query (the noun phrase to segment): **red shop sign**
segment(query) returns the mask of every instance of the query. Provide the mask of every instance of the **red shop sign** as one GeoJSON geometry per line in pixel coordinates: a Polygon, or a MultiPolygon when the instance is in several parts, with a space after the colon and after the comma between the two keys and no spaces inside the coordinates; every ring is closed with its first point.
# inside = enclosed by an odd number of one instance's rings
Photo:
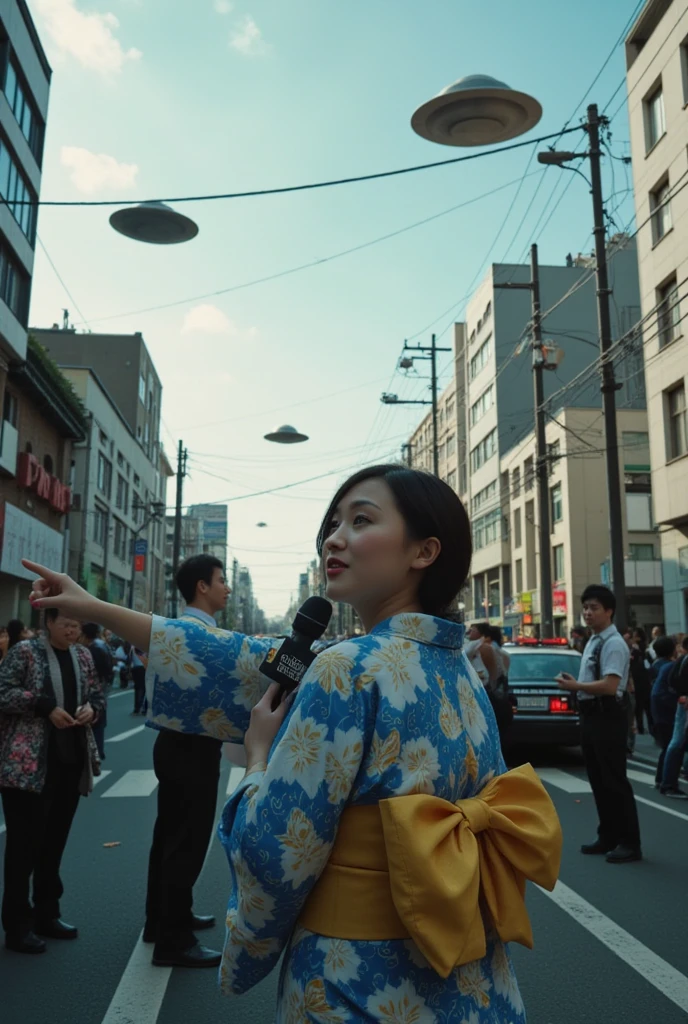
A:
{"type": "Polygon", "coordinates": [[[62,514],[69,512],[71,505],[71,488],[47,472],[39,463],[33,454],[24,452],[19,454],[18,463],[18,480],[20,486],[32,491],[40,498],[48,502],[53,509],[62,514]]]}

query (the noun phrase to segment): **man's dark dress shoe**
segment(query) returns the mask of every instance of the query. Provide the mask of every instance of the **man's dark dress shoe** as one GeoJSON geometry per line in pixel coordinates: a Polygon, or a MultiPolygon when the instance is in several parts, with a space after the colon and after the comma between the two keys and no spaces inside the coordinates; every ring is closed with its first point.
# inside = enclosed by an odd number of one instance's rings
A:
{"type": "Polygon", "coordinates": [[[216,918],[212,915],[200,915],[192,914],[191,927],[193,931],[209,929],[214,927],[216,923],[216,918]]]}
{"type": "Polygon", "coordinates": [[[21,936],[14,936],[7,934],[5,944],[6,948],[15,952],[31,954],[37,954],[44,953],[47,948],[46,942],[31,931],[21,936]]]}
{"type": "Polygon", "coordinates": [[[593,844],[585,844],[581,846],[580,851],[581,853],[591,855],[605,855],[611,852],[613,848],[605,844],[598,839],[593,844]]]}
{"type": "Polygon", "coordinates": [[[152,959],[153,965],[167,967],[204,968],[218,967],[221,962],[222,954],[198,943],[186,950],[159,950],[156,945],[152,959]]]}
{"type": "MultiPolygon", "coordinates": [[[[210,929],[214,927],[216,923],[215,917],[211,915],[197,915],[193,914],[191,919],[190,928],[194,931],[210,929]]],[[[144,928],[142,941],[145,943],[155,943],[157,939],[157,931],[155,926],[147,922],[144,928]]]]}
{"type": "Polygon", "coordinates": [[[628,846],[620,843],[616,848],[607,854],[606,859],[607,863],[624,863],[638,861],[642,860],[642,853],[640,849],[628,846]]]}
{"type": "Polygon", "coordinates": [[[50,920],[43,922],[36,922],[35,927],[36,934],[48,938],[66,940],[72,940],[78,937],[78,928],[69,924],[58,918],[50,920]]]}

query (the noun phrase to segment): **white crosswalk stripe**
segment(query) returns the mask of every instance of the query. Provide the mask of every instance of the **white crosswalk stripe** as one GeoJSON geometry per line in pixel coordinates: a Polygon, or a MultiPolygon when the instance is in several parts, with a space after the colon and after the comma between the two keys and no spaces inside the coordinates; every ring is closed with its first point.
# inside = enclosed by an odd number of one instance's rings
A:
{"type": "Polygon", "coordinates": [[[589,782],[585,779],[575,776],[556,768],[538,768],[537,772],[542,781],[570,793],[591,793],[591,788],[589,782]]]}
{"type": "Polygon", "coordinates": [[[158,782],[154,770],[150,769],[140,769],[138,770],[129,770],[106,791],[102,794],[103,798],[136,797],[148,797],[157,789],[158,782]]]}
{"type": "Polygon", "coordinates": [[[102,769],[100,775],[94,777],[93,781],[94,787],[96,786],[112,773],[111,770],[102,769]]]}

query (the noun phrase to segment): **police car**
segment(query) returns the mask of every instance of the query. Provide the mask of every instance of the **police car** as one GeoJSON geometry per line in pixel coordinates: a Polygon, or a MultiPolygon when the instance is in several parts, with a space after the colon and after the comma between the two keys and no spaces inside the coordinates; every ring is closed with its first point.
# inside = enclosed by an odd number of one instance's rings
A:
{"type": "Polygon", "coordinates": [[[579,718],[575,702],[575,695],[558,688],[555,678],[562,671],[578,677],[581,654],[569,648],[565,638],[543,640],[520,638],[512,643],[506,643],[503,649],[510,656],[509,681],[509,692],[516,701],[511,738],[512,743],[576,745],[580,743],[579,718]]]}

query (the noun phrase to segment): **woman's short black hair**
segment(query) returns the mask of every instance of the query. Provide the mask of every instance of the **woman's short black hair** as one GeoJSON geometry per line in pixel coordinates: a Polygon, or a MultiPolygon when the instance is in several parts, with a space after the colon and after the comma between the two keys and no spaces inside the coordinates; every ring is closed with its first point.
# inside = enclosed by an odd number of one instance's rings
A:
{"type": "Polygon", "coordinates": [[[673,636],[663,636],[656,639],[654,646],[654,652],[657,657],[671,658],[676,648],[676,638],[673,636]]]}
{"type": "Polygon", "coordinates": [[[418,598],[424,613],[440,616],[447,612],[458,595],[468,575],[472,553],[471,528],[465,508],[456,493],[443,481],[434,475],[398,464],[382,464],[365,468],[354,474],[341,485],[332,499],[318,531],[317,550],[321,557],[334,513],[344,497],[354,486],[371,479],[382,479],[393,493],[397,507],[405,522],[408,535],[412,540],[421,540],[434,536],[440,541],[441,551],[434,563],[424,570],[419,588],[418,598]]]}
{"type": "Polygon", "coordinates": [[[8,622],[7,627],[8,637],[9,635],[9,642],[8,646],[11,647],[20,641],[21,635],[25,628],[24,622],[18,619],[13,619],[8,622]]]}

